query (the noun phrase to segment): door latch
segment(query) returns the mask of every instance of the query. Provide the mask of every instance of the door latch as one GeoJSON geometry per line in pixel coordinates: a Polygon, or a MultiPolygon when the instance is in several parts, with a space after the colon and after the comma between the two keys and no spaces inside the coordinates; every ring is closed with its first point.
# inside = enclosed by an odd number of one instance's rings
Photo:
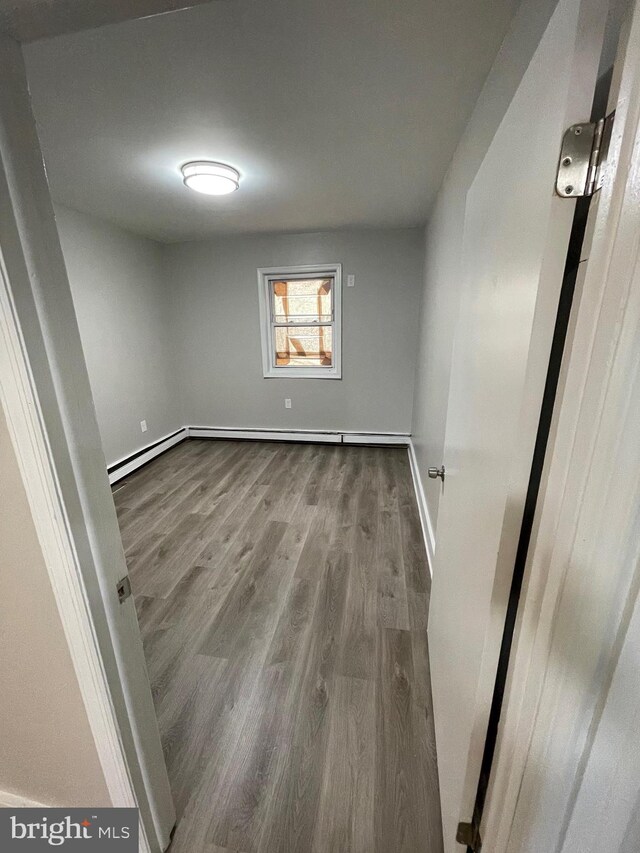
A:
{"type": "Polygon", "coordinates": [[[125,575],[117,584],[116,586],[119,602],[121,604],[130,597],[132,591],[131,588],[131,583],[128,575],[125,575]]]}
{"type": "Polygon", "coordinates": [[[480,833],[475,823],[468,823],[462,822],[458,824],[456,838],[457,842],[465,846],[474,853],[480,853],[482,845],[480,833]]]}
{"type": "Polygon", "coordinates": [[[441,466],[440,468],[432,467],[428,468],[428,476],[432,479],[441,478],[444,483],[445,477],[445,467],[441,466]]]}

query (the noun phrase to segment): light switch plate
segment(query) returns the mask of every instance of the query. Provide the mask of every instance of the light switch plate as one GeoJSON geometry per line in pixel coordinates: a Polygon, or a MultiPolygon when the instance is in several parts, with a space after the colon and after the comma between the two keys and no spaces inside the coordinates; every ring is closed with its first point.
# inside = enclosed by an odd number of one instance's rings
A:
{"type": "Polygon", "coordinates": [[[351,274],[347,276],[347,287],[354,287],[355,285],[355,275],[351,274]]]}
{"type": "Polygon", "coordinates": [[[143,433],[147,431],[147,424],[146,420],[142,420],[140,423],[141,430],[143,433]]]}

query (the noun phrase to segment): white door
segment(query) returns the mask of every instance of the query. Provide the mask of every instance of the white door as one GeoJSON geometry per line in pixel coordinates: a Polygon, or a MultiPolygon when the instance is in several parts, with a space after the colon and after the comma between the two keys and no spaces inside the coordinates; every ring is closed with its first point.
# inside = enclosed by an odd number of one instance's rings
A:
{"type": "Polygon", "coordinates": [[[589,119],[601,48],[606,4],[600,0],[560,0],[556,9],[472,183],[466,199],[460,309],[453,354],[444,457],[446,471],[438,517],[434,571],[429,620],[430,656],[445,849],[448,853],[462,849],[455,842],[457,822],[471,820],[510,585],[575,202],[554,196],[555,174],[562,135],[568,125],[589,119]]]}

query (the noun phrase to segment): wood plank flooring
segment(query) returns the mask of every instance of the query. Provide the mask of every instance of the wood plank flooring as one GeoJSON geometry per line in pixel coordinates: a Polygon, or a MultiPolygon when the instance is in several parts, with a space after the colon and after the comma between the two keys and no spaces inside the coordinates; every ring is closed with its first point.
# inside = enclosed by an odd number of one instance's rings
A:
{"type": "Polygon", "coordinates": [[[171,853],[442,853],[442,843],[426,632],[429,578],[406,449],[191,440],[176,447],[113,489],[138,613],[168,769],[179,816],[171,853]]]}

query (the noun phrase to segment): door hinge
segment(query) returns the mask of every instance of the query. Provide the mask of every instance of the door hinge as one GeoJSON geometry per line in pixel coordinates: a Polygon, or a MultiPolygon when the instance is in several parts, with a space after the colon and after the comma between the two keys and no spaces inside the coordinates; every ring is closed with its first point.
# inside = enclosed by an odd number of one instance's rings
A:
{"type": "Polygon", "coordinates": [[[556,193],[563,198],[572,198],[590,196],[602,186],[603,167],[606,163],[615,111],[609,115],[596,122],[575,124],[567,129],[563,137],[556,179],[556,193]]]}
{"type": "Polygon", "coordinates": [[[120,605],[131,596],[131,585],[130,580],[128,575],[125,575],[117,584],[117,592],[120,605]]]}
{"type": "Polygon", "coordinates": [[[457,828],[456,839],[458,843],[464,845],[474,853],[480,853],[482,845],[479,829],[474,822],[470,823],[460,822],[457,828]]]}

